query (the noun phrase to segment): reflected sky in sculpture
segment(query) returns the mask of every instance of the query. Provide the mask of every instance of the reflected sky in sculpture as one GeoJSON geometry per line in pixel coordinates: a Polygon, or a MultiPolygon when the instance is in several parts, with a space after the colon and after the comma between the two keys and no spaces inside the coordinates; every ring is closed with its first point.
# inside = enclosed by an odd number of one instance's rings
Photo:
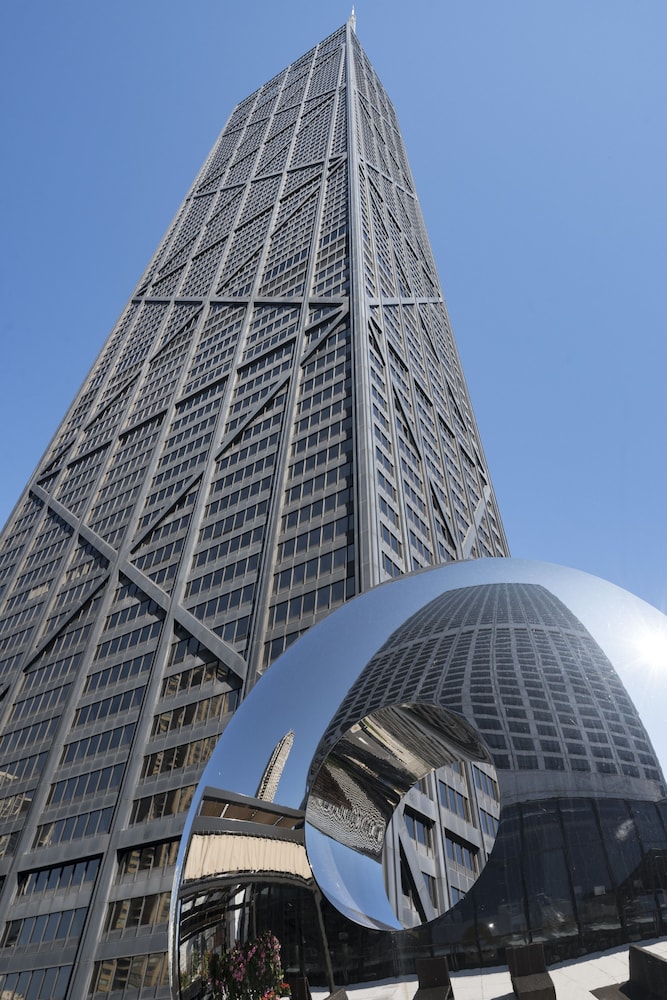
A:
{"type": "Polygon", "coordinates": [[[290,727],[294,714],[298,716],[294,751],[287,760],[275,800],[300,807],[304,794],[304,761],[309,763],[326,725],[364,664],[403,621],[440,593],[457,588],[498,581],[543,584],[572,610],[611,660],[638,711],[664,769],[667,765],[667,734],[664,723],[664,706],[667,702],[667,618],[651,606],[618,587],[581,572],[554,565],[512,560],[476,560],[418,573],[383,586],[351,602],[307,633],[277,661],[232,719],[224,735],[224,747],[239,741],[238,753],[224,754],[222,744],[214,754],[201,782],[254,794],[272,749],[290,727]],[[247,741],[248,726],[254,732],[253,740],[247,741]]]}
{"type": "MultiPolygon", "coordinates": [[[[514,811],[533,801],[619,800],[655,802],[665,795],[663,781],[641,730],[641,719],[659,755],[665,760],[664,708],[667,692],[667,621],[661,613],[620,588],[580,572],[551,565],[504,559],[453,564],[404,577],[349,602],[303,636],[271,668],[232,718],[204,773],[187,822],[177,869],[183,870],[191,832],[207,835],[199,813],[202,796],[247,797],[250,809],[261,808],[261,791],[279,746],[280,766],[272,772],[272,811],[292,811],[293,836],[303,845],[297,814],[306,819],[306,850],[317,886],[340,913],[357,924],[380,930],[401,929],[386,897],[379,855],[387,821],[401,796],[419,776],[460,753],[472,760],[491,760],[496,765],[502,810],[514,811]],[[536,757],[512,737],[517,706],[540,719],[533,707],[541,699],[560,735],[548,750],[535,740],[536,757]],[[497,701],[495,713],[476,710],[473,689],[497,701]],[[454,680],[453,649],[467,658],[466,680],[454,680]],[[454,634],[464,642],[446,646],[454,634]],[[505,732],[497,743],[494,728],[505,732]],[[630,705],[617,674],[635,706],[630,705]]],[[[192,906],[198,890],[196,880],[180,887],[192,906]]],[[[217,875],[244,882],[239,868],[217,875]]],[[[246,884],[261,882],[261,873],[248,869],[246,884]]],[[[280,875],[280,864],[264,874],[280,875]]]]}

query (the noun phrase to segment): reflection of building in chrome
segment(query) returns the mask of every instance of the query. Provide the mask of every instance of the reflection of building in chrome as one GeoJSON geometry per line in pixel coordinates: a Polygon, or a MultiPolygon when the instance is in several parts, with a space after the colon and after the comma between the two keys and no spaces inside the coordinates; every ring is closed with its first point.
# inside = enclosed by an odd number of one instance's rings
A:
{"type": "Polygon", "coordinates": [[[395,814],[386,831],[384,865],[387,890],[392,906],[400,921],[406,927],[431,920],[463,899],[482,871],[495,842],[500,810],[499,797],[495,771],[492,765],[461,760],[451,763],[419,780],[402,801],[402,809],[395,814]]]}
{"type": "MultiPolygon", "coordinates": [[[[413,972],[416,957],[440,952],[462,966],[502,963],[505,946],[543,941],[549,961],[570,958],[667,931],[667,803],[663,776],[643,724],[616,671],[637,666],[637,626],[664,629],[664,616],[607,584],[567,571],[504,560],[483,560],[414,575],[362,596],[317,626],[276,664],[240,708],[207,769],[183,850],[174,926],[174,968],[196,978],[191,961],[194,927],[212,941],[216,926],[280,928],[287,969],[307,971],[311,982],[331,985],[413,972]],[[205,841],[217,832],[206,818],[214,798],[262,816],[255,790],[287,727],[295,734],[268,818],[259,820],[254,833],[267,839],[266,866],[247,869],[244,850],[204,865],[205,841]],[[287,837],[307,867],[299,869],[277,846],[287,837]],[[227,903],[209,904],[205,893],[227,887],[227,903]],[[247,775],[238,775],[231,761],[246,753],[247,775]],[[289,836],[270,829],[281,822],[289,826],[289,836]],[[395,859],[403,862],[399,881],[395,859]]],[[[661,677],[656,696],[664,699],[665,677],[661,677]]],[[[249,832],[238,822],[235,836],[249,832]]]]}
{"type": "MultiPolygon", "coordinates": [[[[342,731],[357,712],[370,713],[385,699],[387,689],[406,702],[427,694],[460,712],[466,711],[494,753],[495,766],[506,768],[511,764],[522,772],[541,771],[538,786],[544,792],[561,788],[560,772],[571,771],[570,782],[584,790],[599,773],[623,790],[625,776],[652,785],[661,779],[644,728],[606,656],[581,624],[561,602],[539,586],[497,585],[444,595],[425,608],[373,658],[350,694],[350,707],[335,719],[330,729],[342,731]]],[[[388,863],[387,882],[394,908],[404,922],[430,919],[462,898],[478,877],[495,840],[499,810],[492,768],[469,764],[424,778],[405,801],[405,816],[394,821],[388,846],[391,856],[400,855],[400,883],[396,865],[388,863]]]]}
{"type": "Polygon", "coordinates": [[[610,788],[645,787],[651,791],[662,787],[662,777],[640,718],[607,656],[572,612],[547,589],[533,584],[495,584],[448,592],[432,601],[375,654],[331,722],[322,742],[332,741],[358,718],[371,713],[391,699],[398,701],[433,700],[471,720],[493,753],[496,767],[523,775],[522,784],[529,784],[529,774],[540,771],[539,790],[561,789],[566,771],[569,783],[582,789],[594,786],[602,775],[610,788]]]}
{"type": "Polygon", "coordinates": [[[461,900],[480,873],[494,844],[499,812],[497,784],[493,764],[467,760],[468,731],[449,716],[445,738],[440,714],[424,705],[407,713],[402,708],[378,711],[352,725],[325,763],[318,761],[319,771],[311,789],[308,811],[310,821],[334,834],[339,843],[350,845],[371,857],[382,857],[389,900],[401,924],[408,927],[431,919],[461,900]],[[362,772],[382,761],[384,784],[371,785],[357,780],[360,767],[362,772]],[[423,775],[402,799],[391,791],[407,785],[402,777],[406,768],[409,774],[423,775]],[[437,744],[438,771],[428,770],[437,744]],[[393,813],[391,821],[387,824],[385,815],[393,813]],[[419,722],[428,723],[420,731],[419,722]]]}

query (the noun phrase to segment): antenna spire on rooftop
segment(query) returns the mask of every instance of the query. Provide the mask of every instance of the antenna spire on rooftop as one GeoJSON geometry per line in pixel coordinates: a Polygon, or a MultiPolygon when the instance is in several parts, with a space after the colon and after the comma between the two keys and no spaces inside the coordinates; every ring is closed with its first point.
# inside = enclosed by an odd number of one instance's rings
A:
{"type": "Polygon", "coordinates": [[[356,16],[354,6],[353,6],[349,20],[350,27],[356,34],[356,16]]]}

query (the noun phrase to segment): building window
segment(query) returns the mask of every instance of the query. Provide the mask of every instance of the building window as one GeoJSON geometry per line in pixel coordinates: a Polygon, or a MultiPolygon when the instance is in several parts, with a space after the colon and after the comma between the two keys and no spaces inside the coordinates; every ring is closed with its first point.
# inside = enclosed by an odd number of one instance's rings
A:
{"type": "Polygon", "coordinates": [[[449,810],[467,822],[470,822],[470,811],[468,799],[458,791],[444,782],[439,781],[439,795],[441,804],[444,808],[449,810]]]}
{"type": "Polygon", "coordinates": [[[426,819],[406,810],[404,814],[405,821],[409,836],[416,844],[420,845],[428,851],[432,851],[433,845],[433,823],[426,819]]]}
{"type": "Polygon", "coordinates": [[[87,909],[83,907],[76,909],[71,909],[14,920],[7,923],[0,944],[1,948],[11,948],[31,945],[35,946],[57,940],[76,938],[80,935],[87,909]]]}
{"type": "Polygon", "coordinates": [[[499,800],[498,786],[496,781],[484,771],[475,765],[473,765],[473,774],[475,786],[486,795],[498,802],[499,800]]]}
{"type": "Polygon", "coordinates": [[[59,1000],[64,997],[72,967],[72,965],[36,969],[31,972],[14,972],[4,975],[0,974],[0,996],[9,998],[18,997],[47,997],[59,1000]]]}
{"type": "Polygon", "coordinates": [[[169,986],[167,954],[161,953],[135,955],[133,958],[111,958],[95,963],[91,984],[88,996],[106,995],[114,991],[121,991],[127,988],[134,990],[169,986]]]}
{"type": "Polygon", "coordinates": [[[86,860],[78,861],[62,865],[21,873],[18,877],[18,895],[28,895],[59,890],[68,890],[79,888],[82,884],[94,881],[99,870],[100,858],[91,858],[86,860]]]}
{"type": "Polygon", "coordinates": [[[480,809],[480,821],[483,832],[490,837],[495,838],[498,830],[498,819],[494,816],[483,809],[480,809]]]}
{"type": "Polygon", "coordinates": [[[447,832],[445,839],[447,857],[459,867],[476,876],[479,871],[477,849],[464,841],[454,837],[447,832]]]}

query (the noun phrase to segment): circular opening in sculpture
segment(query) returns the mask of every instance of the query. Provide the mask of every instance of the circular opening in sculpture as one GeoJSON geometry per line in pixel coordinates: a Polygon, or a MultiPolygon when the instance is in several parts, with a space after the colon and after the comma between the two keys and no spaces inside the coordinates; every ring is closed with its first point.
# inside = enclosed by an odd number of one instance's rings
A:
{"type": "Polygon", "coordinates": [[[328,751],[312,780],[306,808],[306,844],[309,861],[320,889],[340,912],[361,925],[381,929],[404,929],[433,919],[459,901],[479,875],[494,843],[500,807],[497,782],[491,756],[477,731],[461,716],[437,705],[414,703],[383,707],[353,724],[328,751]],[[459,800],[466,788],[469,812],[459,800]]]}
{"type": "Polygon", "coordinates": [[[500,807],[496,771],[492,764],[476,760],[458,759],[432,771],[418,780],[399,803],[386,830],[383,855],[383,867],[386,891],[395,914],[403,927],[413,927],[432,920],[451,909],[468,893],[483,871],[495,842],[499,819],[500,807]]]}

